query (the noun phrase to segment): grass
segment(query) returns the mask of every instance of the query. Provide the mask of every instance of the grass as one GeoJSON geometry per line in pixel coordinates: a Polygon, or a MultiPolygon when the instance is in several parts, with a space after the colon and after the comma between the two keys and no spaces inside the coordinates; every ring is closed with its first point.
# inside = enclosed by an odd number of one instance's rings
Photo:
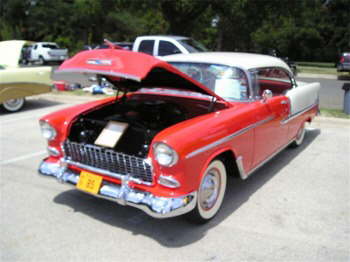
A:
{"type": "Polygon", "coordinates": [[[328,68],[335,68],[335,63],[325,62],[297,62],[297,65],[300,66],[311,67],[328,68]]]}
{"type": "Polygon", "coordinates": [[[297,69],[299,73],[305,73],[322,74],[339,75],[341,74],[336,71],[336,68],[328,68],[322,67],[304,66],[299,66],[298,64],[297,69]]]}
{"type": "Polygon", "coordinates": [[[346,72],[337,72],[335,65],[335,63],[323,62],[296,62],[298,71],[300,73],[325,74],[332,75],[343,77],[341,76],[349,76],[350,74],[346,72]]]}
{"type": "Polygon", "coordinates": [[[342,118],[346,119],[350,119],[350,115],[344,113],[342,110],[334,109],[320,108],[321,116],[329,117],[342,118]]]}
{"type": "Polygon", "coordinates": [[[335,63],[317,62],[296,62],[298,71],[298,73],[316,74],[320,74],[333,75],[340,77],[346,77],[350,76],[350,74],[346,72],[337,72],[337,68],[335,67],[335,63]]]}

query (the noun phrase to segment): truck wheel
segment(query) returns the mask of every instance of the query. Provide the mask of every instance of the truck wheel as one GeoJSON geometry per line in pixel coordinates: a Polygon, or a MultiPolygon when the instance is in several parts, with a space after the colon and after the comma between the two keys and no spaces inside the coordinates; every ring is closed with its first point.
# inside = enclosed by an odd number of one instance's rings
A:
{"type": "Polygon", "coordinates": [[[291,145],[292,147],[296,147],[300,146],[303,142],[305,135],[306,130],[305,129],[305,122],[304,122],[299,129],[297,135],[295,139],[292,143],[291,145]]]}
{"type": "Polygon", "coordinates": [[[6,111],[10,112],[14,112],[18,111],[24,106],[25,100],[24,98],[19,98],[15,99],[11,99],[4,102],[3,102],[2,106],[6,111]]]}
{"type": "Polygon", "coordinates": [[[45,65],[46,63],[46,62],[42,56],[40,56],[39,59],[39,64],[41,65],[45,65]]]}
{"type": "Polygon", "coordinates": [[[205,172],[203,176],[198,190],[197,203],[195,209],[188,213],[187,216],[188,220],[195,223],[202,224],[207,222],[213,218],[218,212],[222,204],[226,188],[227,178],[227,174],[225,166],[221,160],[217,159],[210,163],[205,172]]]}

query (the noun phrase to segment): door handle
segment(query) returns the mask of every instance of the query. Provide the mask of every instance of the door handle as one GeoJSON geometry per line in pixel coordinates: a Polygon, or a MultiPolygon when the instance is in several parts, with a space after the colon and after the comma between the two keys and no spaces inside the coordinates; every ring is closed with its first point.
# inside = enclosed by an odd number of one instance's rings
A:
{"type": "Polygon", "coordinates": [[[283,100],[282,99],[281,104],[287,104],[287,100],[283,100]]]}

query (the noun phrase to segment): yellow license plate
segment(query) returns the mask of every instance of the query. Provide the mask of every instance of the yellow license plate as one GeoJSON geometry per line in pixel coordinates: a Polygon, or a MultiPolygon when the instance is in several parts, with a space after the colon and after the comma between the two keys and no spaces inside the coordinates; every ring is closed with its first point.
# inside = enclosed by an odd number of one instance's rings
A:
{"type": "Polygon", "coordinates": [[[102,181],[102,177],[93,174],[85,171],[83,171],[80,173],[80,177],[78,182],[76,186],[79,189],[93,194],[97,194],[100,188],[102,181]]]}

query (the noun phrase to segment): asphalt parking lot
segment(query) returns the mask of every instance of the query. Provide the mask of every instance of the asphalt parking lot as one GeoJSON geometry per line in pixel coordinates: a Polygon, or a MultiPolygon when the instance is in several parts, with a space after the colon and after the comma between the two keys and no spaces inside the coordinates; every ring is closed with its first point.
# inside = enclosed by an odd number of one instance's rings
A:
{"type": "Polygon", "coordinates": [[[41,99],[31,99],[25,110],[15,114],[0,114],[0,261],[350,261],[350,253],[350,121],[325,118],[318,118],[308,129],[304,144],[300,148],[284,150],[246,181],[230,179],[223,208],[217,217],[208,224],[201,226],[190,224],[181,217],[163,220],[156,220],[133,208],[120,206],[108,201],[95,198],[58,183],[53,179],[37,176],[37,168],[40,161],[46,154],[46,143],[39,132],[38,117],[77,102],[73,101],[66,103],[41,99]]]}

